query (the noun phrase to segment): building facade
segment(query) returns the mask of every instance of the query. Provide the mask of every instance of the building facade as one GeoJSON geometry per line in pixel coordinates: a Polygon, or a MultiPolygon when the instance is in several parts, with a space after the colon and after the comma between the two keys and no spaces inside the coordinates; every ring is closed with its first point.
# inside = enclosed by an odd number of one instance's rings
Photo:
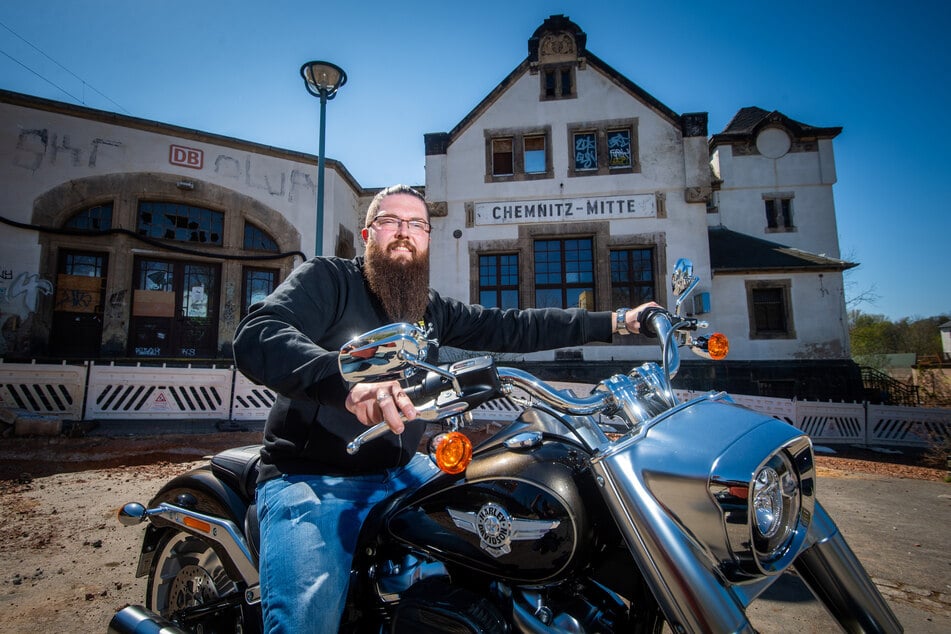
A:
{"type": "MultiPolygon", "coordinates": [[[[303,258],[313,256],[315,235],[316,161],[314,157],[176,127],[2,91],[0,97],[0,159],[3,163],[3,210],[0,227],[1,353],[7,360],[43,357],[82,358],[228,358],[233,330],[251,302],[273,289],[303,258]]],[[[323,252],[354,256],[360,188],[341,164],[328,160],[323,252]]]]}
{"type": "MultiPolygon", "coordinates": [[[[771,368],[762,380],[774,391],[786,380],[773,376],[775,362],[789,369],[805,360],[837,363],[849,358],[843,271],[854,265],[839,259],[833,192],[835,169],[831,143],[841,128],[816,128],[758,108],[742,108],[724,131],[708,138],[706,113],[676,113],[586,49],[586,33],[564,16],[550,16],[528,40],[528,57],[450,131],[426,135],[426,193],[437,215],[432,248],[436,271],[446,272],[433,281],[442,292],[480,303],[507,307],[582,306],[604,310],[652,299],[669,306],[668,277],[678,257],[690,258],[703,281],[687,312],[702,316],[731,337],[731,358],[771,368]]],[[[595,361],[656,358],[656,348],[644,338],[616,338],[612,346],[586,346],[572,354],[545,353],[528,358],[595,361]]],[[[795,379],[782,390],[795,389],[795,379]]]]}
{"type": "MultiPolygon", "coordinates": [[[[610,310],[651,300],[670,306],[669,274],[678,258],[689,257],[703,281],[687,311],[708,320],[731,337],[731,366],[685,365],[685,378],[729,380],[730,373],[759,376],[756,393],[797,391],[797,372],[815,377],[818,365],[841,370],[849,356],[842,272],[853,265],[839,259],[833,191],[835,169],[832,143],[840,128],[816,128],[759,108],[742,108],[723,132],[709,136],[706,113],[677,113],[587,50],[587,34],[565,16],[551,16],[529,37],[527,57],[450,131],[425,134],[425,191],[432,215],[432,284],[441,294],[504,309],[555,306],[610,310]]],[[[178,127],[0,91],[0,160],[5,164],[0,225],[1,354],[8,360],[39,358],[228,359],[233,330],[251,302],[269,291],[315,249],[316,157],[178,127]]],[[[349,256],[363,252],[359,237],[363,210],[376,189],[360,186],[340,163],[327,160],[322,253],[349,256]]],[[[616,338],[614,342],[512,358],[512,362],[607,365],[657,357],[656,345],[643,337],[616,338]]]]}

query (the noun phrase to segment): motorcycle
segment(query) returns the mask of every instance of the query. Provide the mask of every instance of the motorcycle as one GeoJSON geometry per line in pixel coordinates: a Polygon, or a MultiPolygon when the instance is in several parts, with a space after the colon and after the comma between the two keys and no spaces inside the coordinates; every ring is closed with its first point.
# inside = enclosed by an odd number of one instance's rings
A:
{"type": "MultiPolygon", "coordinates": [[[[385,326],[348,341],[339,354],[340,373],[350,382],[404,379],[422,422],[442,425],[429,442],[430,455],[442,471],[418,489],[400,492],[376,506],[364,525],[353,562],[343,630],[383,632],[659,632],[665,622],[672,632],[754,632],[744,610],[785,572],[794,570],[845,632],[901,632],[902,627],[816,496],[816,472],[810,438],[792,425],[734,404],[726,393],[711,392],[680,403],[672,387],[683,347],[711,360],[725,356],[729,344],[722,335],[696,336],[709,324],[683,316],[683,304],[700,281],[688,260],[679,260],[671,277],[676,306],[670,311],[654,307],[641,316],[642,331],[660,339],[661,359],[601,381],[587,396],[561,390],[520,369],[501,367],[488,355],[439,366],[426,362],[430,345],[421,329],[404,323],[385,326]],[[479,405],[503,397],[525,406],[517,419],[474,447],[463,430],[479,405]]],[[[259,632],[261,625],[254,490],[259,447],[227,449],[201,467],[172,479],[146,506],[129,502],[118,513],[123,525],[147,524],[136,575],[148,577],[145,605],[128,606],[112,617],[109,632],[259,632]]],[[[389,430],[383,422],[352,440],[349,453],[389,430]]]]}

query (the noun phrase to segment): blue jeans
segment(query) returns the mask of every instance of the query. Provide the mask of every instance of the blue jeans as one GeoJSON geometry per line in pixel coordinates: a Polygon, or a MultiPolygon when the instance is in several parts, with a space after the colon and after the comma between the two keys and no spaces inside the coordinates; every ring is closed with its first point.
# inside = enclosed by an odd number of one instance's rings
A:
{"type": "Polygon", "coordinates": [[[404,467],[391,469],[375,474],[348,476],[292,475],[273,479],[257,485],[257,501],[261,541],[260,574],[265,632],[299,634],[307,632],[328,633],[337,631],[344,610],[352,558],[361,527],[372,507],[395,492],[410,487],[416,488],[439,471],[427,455],[418,454],[404,467]]]}

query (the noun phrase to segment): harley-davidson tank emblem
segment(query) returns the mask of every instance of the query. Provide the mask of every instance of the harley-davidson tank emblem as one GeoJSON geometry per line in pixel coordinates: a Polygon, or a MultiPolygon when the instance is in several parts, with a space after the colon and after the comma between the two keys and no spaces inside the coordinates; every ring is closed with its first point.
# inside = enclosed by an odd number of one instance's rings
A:
{"type": "Polygon", "coordinates": [[[457,527],[480,536],[480,547],[496,558],[511,552],[511,542],[518,540],[538,540],[549,531],[560,526],[560,520],[536,520],[512,518],[505,508],[495,503],[486,503],[476,512],[468,512],[447,508],[448,513],[457,527]]]}

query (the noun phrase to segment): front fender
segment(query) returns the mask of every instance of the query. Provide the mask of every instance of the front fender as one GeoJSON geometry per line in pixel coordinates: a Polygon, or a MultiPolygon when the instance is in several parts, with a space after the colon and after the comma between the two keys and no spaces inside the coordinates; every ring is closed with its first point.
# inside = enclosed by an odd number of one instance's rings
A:
{"type": "Polygon", "coordinates": [[[647,422],[638,432],[613,443],[591,461],[607,502],[636,561],[671,626],[683,627],[688,631],[753,631],[745,613],[745,606],[792,562],[806,540],[814,498],[814,471],[809,438],[789,424],[730,403],[724,395],[709,394],[680,405],[647,422]],[[757,546],[752,527],[753,477],[759,470],[776,462],[777,469],[795,472],[797,494],[784,521],[779,543],[757,546]]]}

